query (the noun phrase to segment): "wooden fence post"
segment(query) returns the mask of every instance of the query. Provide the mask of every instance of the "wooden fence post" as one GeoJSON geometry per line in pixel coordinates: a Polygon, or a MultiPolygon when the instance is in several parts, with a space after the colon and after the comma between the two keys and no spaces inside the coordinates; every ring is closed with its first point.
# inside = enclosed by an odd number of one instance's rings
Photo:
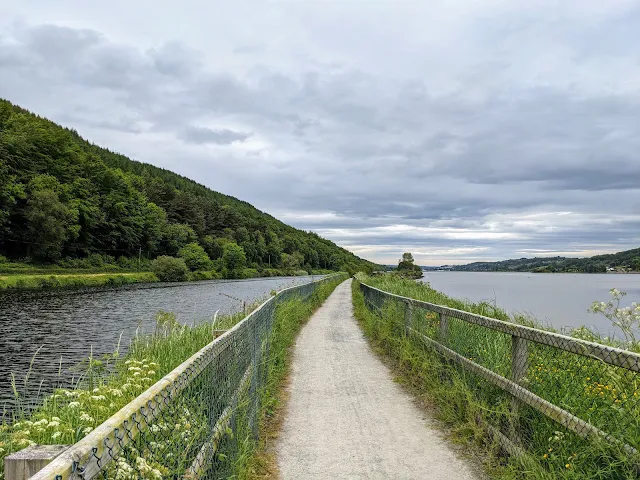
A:
{"type": "Polygon", "coordinates": [[[439,315],[439,327],[438,338],[440,343],[444,345],[448,344],[447,343],[448,333],[449,328],[447,316],[441,313],[439,315]]]}
{"type": "MultiPolygon", "coordinates": [[[[518,336],[512,335],[511,368],[511,380],[520,385],[527,373],[529,361],[527,340],[518,336]]],[[[511,428],[512,440],[518,445],[522,444],[521,432],[519,422],[519,413],[521,405],[519,400],[514,397],[511,400],[511,419],[510,424],[511,428]]]]}
{"type": "Polygon", "coordinates": [[[69,445],[34,445],[7,456],[4,460],[4,478],[8,480],[26,480],[34,475],[42,469],[62,453],[69,448],[69,445]]]}
{"type": "Polygon", "coordinates": [[[405,333],[407,333],[407,329],[411,327],[412,327],[413,314],[412,307],[410,302],[405,302],[404,321],[405,329],[405,333]]]}

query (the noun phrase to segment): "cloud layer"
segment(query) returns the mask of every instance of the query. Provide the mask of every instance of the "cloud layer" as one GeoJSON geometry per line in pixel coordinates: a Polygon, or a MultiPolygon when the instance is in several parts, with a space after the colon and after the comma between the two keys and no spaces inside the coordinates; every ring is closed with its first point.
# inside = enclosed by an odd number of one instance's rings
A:
{"type": "Polygon", "coordinates": [[[88,138],[137,159],[177,171],[222,192],[242,198],[300,228],[311,229],[374,261],[393,262],[407,249],[423,264],[461,263],[473,260],[560,254],[579,256],[637,247],[640,242],[640,60],[634,39],[640,26],[640,9],[632,1],[586,1],[513,3],[494,0],[473,6],[468,2],[376,2],[365,7],[359,2],[296,2],[263,3],[241,0],[221,7],[194,1],[181,2],[180,9],[168,1],[128,3],[114,1],[107,7],[69,0],[52,6],[39,0],[11,7],[0,23],[0,95],[75,129],[88,138]]]}

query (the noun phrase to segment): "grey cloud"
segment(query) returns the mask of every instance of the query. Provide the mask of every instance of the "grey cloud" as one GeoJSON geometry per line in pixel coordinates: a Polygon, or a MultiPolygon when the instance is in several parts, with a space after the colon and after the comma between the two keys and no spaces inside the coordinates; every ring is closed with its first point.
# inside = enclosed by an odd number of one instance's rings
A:
{"type": "MultiPolygon", "coordinates": [[[[459,31],[460,39],[449,38],[452,53],[472,48],[472,55],[446,56],[427,39],[405,37],[407,50],[390,50],[376,39],[378,61],[338,31],[331,42],[298,40],[304,51],[289,55],[278,42],[267,42],[267,33],[238,37],[221,46],[211,36],[203,46],[168,34],[144,47],[94,31],[55,26],[16,26],[0,34],[0,92],[11,100],[66,124],[108,147],[196,178],[210,187],[246,200],[267,211],[282,212],[287,221],[301,228],[318,230],[348,246],[379,245],[381,252],[404,247],[483,249],[477,256],[509,256],[521,249],[580,249],[580,245],[600,245],[607,249],[630,247],[640,242],[638,224],[625,218],[640,211],[637,180],[640,176],[640,133],[638,96],[625,86],[639,80],[630,48],[621,51],[608,88],[594,88],[595,65],[612,60],[583,48],[594,32],[563,30],[568,56],[530,41],[549,26],[537,26],[515,10],[509,13],[522,28],[507,32],[526,52],[528,63],[481,22],[459,31]],[[359,237],[356,233],[391,225],[452,229],[461,232],[460,240],[375,231],[372,235],[359,237]],[[578,226],[527,224],[513,219],[534,212],[570,212],[578,226]],[[463,233],[508,231],[520,234],[518,239],[463,238],[463,233]],[[606,227],[586,215],[596,213],[612,218],[606,227]],[[580,65],[568,64],[573,52],[580,52],[580,65]],[[305,212],[332,214],[305,216],[305,212]],[[213,157],[210,144],[218,145],[213,157]],[[330,50],[341,42],[345,48],[330,50]]],[[[622,18],[602,14],[602,23],[613,32],[622,18]]],[[[312,30],[317,33],[332,23],[322,16],[312,30]]],[[[447,36],[456,32],[458,18],[449,20],[447,36]]],[[[384,38],[393,38],[393,31],[384,31],[384,38]]],[[[350,24],[357,38],[359,25],[350,24]]]]}
{"type": "Polygon", "coordinates": [[[234,142],[242,142],[248,139],[253,134],[249,133],[237,132],[227,129],[212,129],[192,126],[187,128],[181,133],[180,137],[187,142],[197,144],[203,144],[212,143],[222,145],[228,145],[234,142]]]}

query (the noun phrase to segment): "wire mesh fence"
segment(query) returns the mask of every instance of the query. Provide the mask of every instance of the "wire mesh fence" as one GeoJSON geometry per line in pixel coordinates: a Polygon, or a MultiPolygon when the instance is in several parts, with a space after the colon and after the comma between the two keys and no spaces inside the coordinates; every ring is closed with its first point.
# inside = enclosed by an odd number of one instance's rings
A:
{"type": "Polygon", "coordinates": [[[446,367],[440,377],[443,382],[452,381],[452,371],[484,406],[488,406],[477,419],[509,452],[532,456],[542,462],[559,458],[562,468],[570,469],[577,460],[599,472],[608,471],[612,476],[602,478],[626,478],[618,474],[622,471],[637,475],[640,462],[640,354],[616,348],[396,295],[360,283],[366,306],[375,313],[380,322],[393,322],[394,335],[404,335],[410,341],[424,346],[426,356],[436,351],[446,367]],[[578,459],[579,454],[590,458],[578,459]]]}
{"type": "MultiPolygon", "coordinates": [[[[261,397],[261,392],[267,383],[269,353],[276,309],[279,304],[295,297],[306,299],[323,283],[337,279],[335,275],[318,281],[286,289],[270,298],[240,322],[190,358],[76,444],[71,447],[32,478],[50,480],[57,479],[161,479],[170,478],[203,479],[225,478],[233,474],[234,462],[244,442],[257,439],[261,397]]],[[[143,363],[137,366],[143,375],[148,366],[143,363]]]]}

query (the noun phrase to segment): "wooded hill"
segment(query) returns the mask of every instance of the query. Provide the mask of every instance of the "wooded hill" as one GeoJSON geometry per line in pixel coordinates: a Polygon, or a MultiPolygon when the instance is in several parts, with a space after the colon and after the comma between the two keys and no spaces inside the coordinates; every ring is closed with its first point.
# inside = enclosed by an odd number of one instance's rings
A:
{"type": "Polygon", "coordinates": [[[550,257],[513,259],[495,262],[476,262],[465,265],[458,265],[451,269],[457,271],[518,271],[541,272],[567,272],[590,273],[604,273],[610,268],[620,271],[640,271],[640,248],[608,254],[584,258],[550,257]]]}
{"type": "Polygon", "coordinates": [[[226,244],[234,243],[243,248],[247,267],[258,269],[273,267],[312,269],[371,269],[373,265],[314,233],[298,230],[240,200],[211,190],[193,181],[169,171],[136,161],[92,144],[80,137],[76,131],[64,128],[0,98],[0,254],[10,259],[42,264],[74,265],[105,262],[129,266],[140,257],[150,259],[163,255],[174,256],[186,245],[198,242],[213,260],[221,258],[226,244]]]}

